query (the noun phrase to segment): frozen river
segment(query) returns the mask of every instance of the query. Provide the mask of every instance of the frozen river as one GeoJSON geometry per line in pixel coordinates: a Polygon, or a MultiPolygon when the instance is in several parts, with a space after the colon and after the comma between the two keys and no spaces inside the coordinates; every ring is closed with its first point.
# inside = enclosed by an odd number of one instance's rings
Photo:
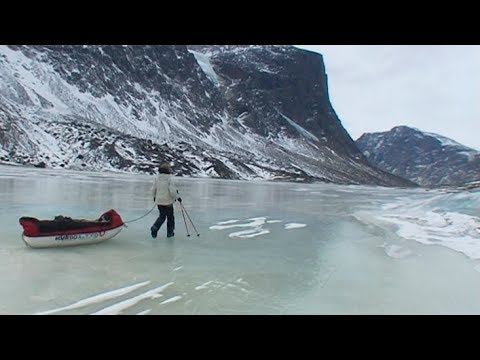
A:
{"type": "Polygon", "coordinates": [[[22,229],[17,220],[24,215],[48,220],[59,215],[93,220],[112,207],[127,221],[140,217],[154,206],[149,194],[152,176],[109,173],[95,173],[0,166],[0,314],[377,314],[480,314],[480,219],[478,215],[480,192],[455,192],[340,185],[254,182],[182,178],[177,179],[183,203],[201,236],[190,227],[188,237],[180,208],[175,204],[176,229],[174,238],[167,239],[165,225],[155,240],[151,238],[149,229],[158,214],[156,210],[144,218],[129,224],[115,237],[99,244],[49,249],[34,249],[27,247],[21,238],[22,229]]]}

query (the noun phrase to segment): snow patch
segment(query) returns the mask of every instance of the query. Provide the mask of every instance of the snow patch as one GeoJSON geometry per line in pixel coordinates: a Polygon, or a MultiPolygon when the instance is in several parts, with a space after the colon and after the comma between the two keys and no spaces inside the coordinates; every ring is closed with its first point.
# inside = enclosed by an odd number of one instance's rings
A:
{"type": "Polygon", "coordinates": [[[189,49],[188,51],[193,54],[197,62],[207,77],[208,78],[217,86],[219,86],[219,82],[218,77],[214,70],[209,58],[206,54],[200,53],[189,49]]]}
{"type": "Polygon", "coordinates": [[[280,115],[292,126],[302,135],[310,139],[315,141],[319,141],[319,139],[314,135],[307,130],[305,129],[283,114],[279,112],[280,115]]]}
{"type": "Polygon", "coordinates": [[[289,224],[285,224],[284,227],[285,229],[289,229],[302,228],[307,226],[306,224],[298,223],[287,223],[289,224]]]}

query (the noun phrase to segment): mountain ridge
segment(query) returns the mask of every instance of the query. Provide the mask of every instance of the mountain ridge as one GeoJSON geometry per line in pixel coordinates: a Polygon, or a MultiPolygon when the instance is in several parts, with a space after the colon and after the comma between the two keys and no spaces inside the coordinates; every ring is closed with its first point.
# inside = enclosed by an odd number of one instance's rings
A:
{"type": "Polygon", "coordinates": [[[298,181],[320,181],[351,184],[369,184],[391,186],[413,186],[411,182],[386,173],[370,165],[341,124],[329,100],[327,78],[321,55],[289,46],[229,46],[217,48],[192,48],[184,45],[118,46],[49,45],[17,46],[0,46],[0,162],[101,171],[106,170],[153,173],[161,161],[175,161],[178,175],[216,177],[232,179],[256,179],[298,181]]]}

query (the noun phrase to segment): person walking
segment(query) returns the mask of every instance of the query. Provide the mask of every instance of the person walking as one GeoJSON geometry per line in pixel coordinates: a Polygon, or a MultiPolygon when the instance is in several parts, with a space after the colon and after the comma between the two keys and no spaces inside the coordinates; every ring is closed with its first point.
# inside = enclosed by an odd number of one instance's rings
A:
{"type": "Polygon", "coordinates": [[[174,236],[175,225],[174,210],[173,205],[176,200],[183,202],[179,195],[172,173],[173,173],[169,163],[162,163],[159,167],[159,174],[155,177],[152,188],[151,188],[153,200],[158,207],[159,212],[159,216],[150,229],[152,238],[156,238],[158,232],[165,221],[165,218],[167,221],[167,237],[169,238],[174,236]]]}

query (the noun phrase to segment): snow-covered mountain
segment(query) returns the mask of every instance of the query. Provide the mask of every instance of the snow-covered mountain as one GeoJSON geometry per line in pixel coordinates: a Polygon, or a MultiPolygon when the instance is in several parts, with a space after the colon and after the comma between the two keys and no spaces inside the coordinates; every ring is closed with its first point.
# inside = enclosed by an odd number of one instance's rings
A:
{"type": "Polygon", "coordinates": [[[404,126],[393,127],[389,132],[369,133],[363,134],[356,142],[358,147],[373,165],[391,173],[411,180],[419,184],[432,186],[445,185],[462,185],[474,182],[480,181],[480,152],[440,135],[421,131],[417,129],[404,126]]]}
{"type": "Polygon", "coordinates": [[[160,161],[173,161],[178,175],[219,177],[233,179],[276,179],[302,181],[321,181],[350,184],[375,184],[391,186],[411,186],[410,182],[382,171],[370,165],[342,126],[329,101],[326,75],[321,55],[289,46],[186,46],[182,45],[126,46],[37,45],[33,46],[0,46],[0,161],[5,163],[44,166],[52,168],[123,171],[153,173],[160,161]]]}

